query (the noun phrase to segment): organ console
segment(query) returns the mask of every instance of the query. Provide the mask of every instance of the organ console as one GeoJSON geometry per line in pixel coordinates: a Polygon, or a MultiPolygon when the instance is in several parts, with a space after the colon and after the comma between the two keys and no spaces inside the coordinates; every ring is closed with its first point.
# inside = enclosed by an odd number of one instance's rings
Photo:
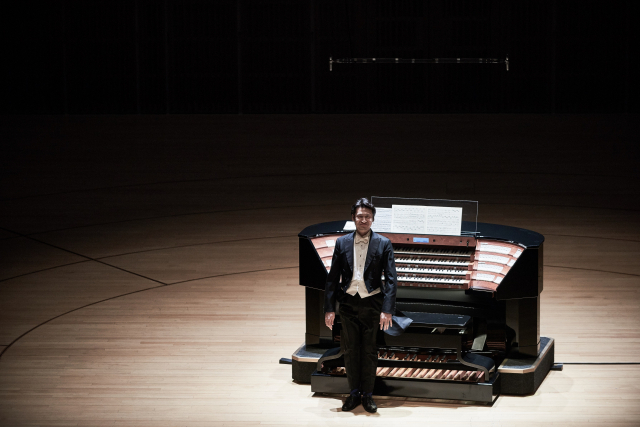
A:
{"type": "MultiPolygon", "coordinates": [[[[378,334],[378,368],[374,394],[383,395],[445,399],[491,403],[501,394],[525,395],[534,393],[552,366],[554,343],[552,338],[540,337],[539,300],[543,287],[543,236],[529,230],[493,224],[477,223],[476,232],[467,236],[450,236],[379,232],[392,241],[397,271],[397,309],[413,321],[401,335],[378,334]]],[[[300,285],[305,286],[306,322],[305,342],[293,355],[293,378],[300,383],[311,383],[312,391],[322,393],[349,393],[340,341],[341,324],[338,316],[332,331],[324,325],[323,308],[324,288],[337,238],[351,231],[344,230],[345,221],[335,221],[308,226],[299,235],[300,285]]]]}

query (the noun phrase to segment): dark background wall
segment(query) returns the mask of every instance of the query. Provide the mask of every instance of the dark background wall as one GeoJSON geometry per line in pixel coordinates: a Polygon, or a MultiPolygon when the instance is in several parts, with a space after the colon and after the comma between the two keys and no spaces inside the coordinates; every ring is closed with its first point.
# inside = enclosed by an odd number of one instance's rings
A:
{"type": "Polygon", "coordinates": [[[117,0],[25,0],[2,12],[4,34],[2,113],[32,114],[283,113],[637,113],[639,89],[637,1],[531,0],[117,0]],[[495,64],[338,65],[329,73],[328,57],[400,57],[404,58],[485,57],[504,59],[508,53],[512,69],[495,64]]]}

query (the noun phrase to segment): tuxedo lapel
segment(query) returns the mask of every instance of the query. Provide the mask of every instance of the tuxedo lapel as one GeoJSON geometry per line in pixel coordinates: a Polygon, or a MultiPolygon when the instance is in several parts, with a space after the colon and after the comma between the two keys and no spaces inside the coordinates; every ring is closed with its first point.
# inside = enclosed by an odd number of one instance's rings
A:
{"type": "Polygon", "coordinates": [[[365,262],[364,271],[368,271],[367,270],[370,264],[377,251],[379,244],[381,240],[378,234],[371,231],[370,241],[369,243],[366,260],[365,262]]]}
{"type": "Polygon", "coordinates": [[[354,271],[353,261],[354,245],[354,233],[349,234],[345,238],[345,253],[349,267],[352,272],[354,271]]]}

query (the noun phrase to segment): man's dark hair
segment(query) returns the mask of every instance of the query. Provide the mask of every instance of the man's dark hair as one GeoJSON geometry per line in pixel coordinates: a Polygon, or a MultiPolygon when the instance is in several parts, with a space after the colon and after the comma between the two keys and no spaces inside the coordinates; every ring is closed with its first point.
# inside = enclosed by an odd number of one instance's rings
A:
{"type": "Polygon", "coordinates": [[[352,207],[351,210],[351,216],[353,217],[355,214],[358,208],[367,208],[371,210],[374,218],[376,213],[376,209],[372,203],[366,198],[359,198],[352,207]]]}

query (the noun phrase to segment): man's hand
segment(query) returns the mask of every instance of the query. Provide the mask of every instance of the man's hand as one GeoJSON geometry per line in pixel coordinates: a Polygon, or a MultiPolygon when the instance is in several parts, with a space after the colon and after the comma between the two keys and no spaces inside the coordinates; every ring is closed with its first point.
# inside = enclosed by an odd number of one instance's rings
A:
{"type": "Polygon", "coordinates": [[[387,330],[392,324],[392,314],[388,313],[381,312],[380,317],[380,330],[387,330]]]}
{"type": "Polygon", "coordinates": [[[325,315],[325,323],[328,328],[332,330],[332,329],[334,322],[335,316],[335,312],[326,312],[325,315]]]}

